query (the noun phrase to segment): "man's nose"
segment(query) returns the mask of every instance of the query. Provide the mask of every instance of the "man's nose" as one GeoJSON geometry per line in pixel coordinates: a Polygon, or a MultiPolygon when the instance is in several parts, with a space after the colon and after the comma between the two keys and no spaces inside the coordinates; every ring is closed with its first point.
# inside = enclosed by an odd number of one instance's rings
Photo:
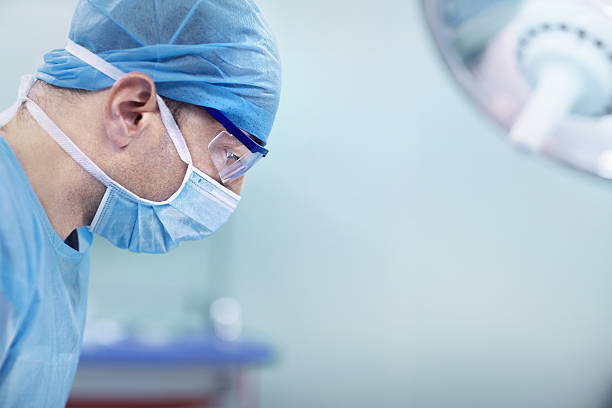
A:
{"type": "Polygon", "coordinates": [[[242,176],[237,179],[227,182],[226,187],[236,194],[241,195],[241,193],[243,186],[244,180],[244,176],[242,176]]]}

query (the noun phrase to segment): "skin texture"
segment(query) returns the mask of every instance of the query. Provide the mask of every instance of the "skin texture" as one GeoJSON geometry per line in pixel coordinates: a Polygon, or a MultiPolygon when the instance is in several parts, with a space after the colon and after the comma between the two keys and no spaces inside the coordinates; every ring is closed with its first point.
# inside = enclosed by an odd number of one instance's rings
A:
{"type": "MultiPolygon", "coordinates": [[[[34,86],[29,95],[90,159],[108,175],[127,189],[143,198],[154,201],[164,201],[179,189],[184,178],[187,167],[181,160],[162,122],[157,102],[155,84],[148,75],[131,72],[115,83],[112,88],[96,92],[76,93],[52,87],[40,81],[34,86]]],[[[17,157],[54,228],[63,240],[76,228],[90,225],[105,191],[105,187],[80,167],[31,117],[23,107],[19,114],[0,131],[17,157]]],[[[191,154],[195,167],[219,181],[218,173],[209,156],[208,145],[224,128],[202,108],[182,103],[178,122],[191,154]]],[[[242,188],[243,178],[225,186],[239,195],[242,188]]]]}

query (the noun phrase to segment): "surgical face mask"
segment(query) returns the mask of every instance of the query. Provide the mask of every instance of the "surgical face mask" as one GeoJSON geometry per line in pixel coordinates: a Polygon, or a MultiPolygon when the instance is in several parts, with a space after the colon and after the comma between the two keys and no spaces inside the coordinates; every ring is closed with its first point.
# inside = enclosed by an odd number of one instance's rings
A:
{"type": "Polygon", "coordinates": [[[214,233],[226,222],[237,207],[240,197],[194,167],[183,136],[172,116],[162,99],[157,97],[163,122],[182,160],[189,165],[181,187],[174,195],[164,202],[154,202],[138,197],[110,178],[72,142],[69,138],[46,114],[38,105],[27,97],[28,93],[35,81],[33,77],[27,76],[22,79],[19,99],[16,105],[0,116],[0,123],[7,123],[23,103],[37,123],[80,165],[107,188],[90,228],[93,232],[106,238],[116,246],[136,252],[155,253],[164,253],[176,247],[182,241],[202,239],[214,233]]]}

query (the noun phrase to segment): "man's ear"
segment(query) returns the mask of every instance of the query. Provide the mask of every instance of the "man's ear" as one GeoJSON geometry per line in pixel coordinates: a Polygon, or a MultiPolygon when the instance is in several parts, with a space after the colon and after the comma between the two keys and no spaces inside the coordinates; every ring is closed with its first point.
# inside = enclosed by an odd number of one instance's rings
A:
{"type": "Polygon", "coordinates": [[[148,126],[151,120],[158,109],[156,90],[154,82],[148,75],[140,73],[129,73],[116,82],[111,89],[109,97],[104,110],[104,119],[107,136],[110,142],[117,148],[122,149],[128,146],[132,141],[140,136],[148,126]]]}

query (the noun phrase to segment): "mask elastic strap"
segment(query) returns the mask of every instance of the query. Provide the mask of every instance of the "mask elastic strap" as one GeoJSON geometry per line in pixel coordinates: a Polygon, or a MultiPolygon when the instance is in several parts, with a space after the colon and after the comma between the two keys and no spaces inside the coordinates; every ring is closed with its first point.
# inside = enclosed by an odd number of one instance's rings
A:
{"type": "Polygon", "coordinates": [[[48,116],[37,104],[28,97],[31,89],[36,82],[36,78],[32,75],[24,75],[21,79],[17,101],[14,105],[0,114],[0,128],[9,123],[17,114],[21,106],[25,103],[28,110],[33,118],[39,125],[43,129],[55,140],[57,144],[79,164],[83,168],[103,184],[108,187],[112,180],[83,153],[48,116]]]}
{"type": "MultiPolygon", "coordinates": [[[[86,48],[69,39],[65,49],[71,54],[102,73],[116,81],[123,77],[125,73],[86,48]]],[[[161,97],[157,94],[157,98],[162,120],[177,151],[181,160],[190,165],[194,164],[184,138],[176,122],[169,109],[161,97]]]]}
{"type": "Polygon", "coordinates": [[[35,77],[32,75],[24,75],[21,79],[19,87],[18,96],[17,101],[10,107],[4,111],[0,113],[0,127],[6,126],[17,114],[21,106],[26,100],[30,90],[36,81],[35,77]]]}
{"type": "Polygon", "coordinates": [[[26,107],[34,119],[39,125],[43,129],[50,135],[63,150],[85,170],[107,187],[112,183],[112,179],[106,175],[103,171],[84,154],[79,148],[48,116],[34,101],[26,97],[25,99],[26,107]]]}

